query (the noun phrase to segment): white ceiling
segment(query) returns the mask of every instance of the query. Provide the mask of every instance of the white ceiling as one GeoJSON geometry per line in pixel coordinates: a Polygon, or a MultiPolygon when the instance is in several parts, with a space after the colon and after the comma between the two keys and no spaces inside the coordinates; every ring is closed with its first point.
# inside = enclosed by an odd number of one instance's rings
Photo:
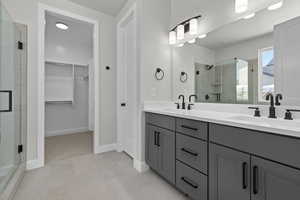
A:
{"type": "Polygon", "coordinates": [[[71,43],[75,41],[76,43],[81,45],[84,46],[88,46],[92,48],[93,29],[93,25],[82,21],[77,20],[64,16],[58,15],[53,13],[47,12],[46,15],[46,36],[47,40],[52,38],[52,42],[54,38],[56,43],[64,43],[67,41],[66,40],[71,43]],[[64,31],[61,30],[56,27],[56,22],[61,22],[67,24],[69,28],[68,30],[64,31]]]}
{"type": "Polygon", "coordinates": [[[282,8],[274,11],[269,11],[266,9],[259,11],[255,17],[251,19],[247,20],[242,19],[232,23],[223,26],[213,31],[208,33],[208,37],[197,41],[198,45],[207,47],[211,49],[216,49],[223,48],[230,45],[246,40],[262,36],[269,33],[273,32],[274,26],[281,23],[293,18],[300,16],[300,0],[285,0],[282,8]]]}
{"type": "Polygon", "coordinates": [[[69,0],[71,1],[78,4],[83,6],[86,7],[97,10],[98,11],[111,15],[116,16],[124,5],[126,4],[127,0],[69,0]]]}

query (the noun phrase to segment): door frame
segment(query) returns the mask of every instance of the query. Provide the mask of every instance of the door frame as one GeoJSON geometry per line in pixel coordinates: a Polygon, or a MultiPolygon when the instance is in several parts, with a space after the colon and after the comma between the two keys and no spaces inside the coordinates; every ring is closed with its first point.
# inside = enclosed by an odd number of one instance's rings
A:
{"type": "Polygon", "coordinates": [[[100,99],[100,71],[99,66],[100,62],[99,47],[99,30],[100,26],[98,20],[79,15],[66,10],[64,10],[49,6],[45,4],[39,3],[38,6],[38,71],[38,84],[37,88],[38,92],[37,100],[38,104],[37,106],[38,110],[37,131],[38,131],[37,146],[37,162],[36,167],[43,167],[45,164],[45,73],[45,27],[45,18],[46,12],[50,12],[69,17],[78,20],[86,22],[93,25],[93,50],[94,72],[94,80],[95,110],[99,112],[95,112],[94,119],[93,147],[94,154],[98,153],[99,142],[100,134],[100,99]]]}
{"type": "Polygon", "coordinates": [[[135,76],[137,81],[136,92],[137,100],[135,105],[133,105],[136,109],[135,117],[137,126],[135,129],[137,131],[133,134],[135,135],[134,141],[133,154],[134,154],[133,158],[135,161],[137,156],[138,142],[138,133],[140,128],[139,123],[140,123],[139,116],[141,102],[140,97],[140,70],[138,66],[138,53],[137,51],[138,47],[137,42],[138,44],[137,25],[137,14],[136,3],[134,3],[121,18],[117,23],[117,106],[116,104],[117,110],[117,151],[121,153],[124,149],[122,146],[122,132],[123,128],[121,123],[122,119],[121,115],[122,109],[121,105],[122,101],[121,93],[120,92],[122,83],[121,82],[121,77],[124,75],[120,69],[123,68],[123,60],[122,56],[123,52],[122,46],[123,48],[123,24],[129,20],[133,20],[135,31],[134,29],[135,35],[134,43],[135,51],[135,60],[136,72],[135,76]]]}

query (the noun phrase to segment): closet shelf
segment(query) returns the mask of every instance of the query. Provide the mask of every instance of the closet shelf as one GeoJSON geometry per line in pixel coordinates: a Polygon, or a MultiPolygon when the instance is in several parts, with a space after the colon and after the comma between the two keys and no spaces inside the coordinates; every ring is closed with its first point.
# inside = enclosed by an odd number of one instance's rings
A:
{"type": "Polygon", "coordinates": [[[88,67],[89,65],[90,64],[82,63],[73,63],[61,61],[51,60],[46,60],[45,63],[48,64],[60,65],[69,66],[79,66],[88,67]]]}

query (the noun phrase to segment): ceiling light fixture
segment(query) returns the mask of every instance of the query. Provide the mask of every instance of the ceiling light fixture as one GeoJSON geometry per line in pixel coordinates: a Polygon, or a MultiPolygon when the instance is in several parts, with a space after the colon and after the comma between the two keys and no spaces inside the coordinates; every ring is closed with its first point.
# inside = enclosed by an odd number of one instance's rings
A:
{"type": "Polygon", "coordinates": [[[207,34],[203,34],[199,36],[197,37],[201,39],[202,39],[207,37],[207,34]]]}
{"type": "Polygon", "coordinates": [[[66,24],[61,22],[57,22],[56,25],[56,27],[62,30],[66,30],[70,27],[66,24]]]}
{"type": "Polygon", "coordinates": [[[177,47],[183,47],[184,45],[184,43],[180,43],[182,44],[178,44],[177,47]]]}
{"type": "Polygon", "coordinates": [[[269,9],[267,10],[276,10],[282,7],[283,5],[283,1],[280,1],[280,2],[273,4],[267,8],[269,9]]]}
{"type": "Polygon", "coordinates": [[[235,0],[235,12],[238,13],[242,13],[248,10],[248,0],[235,0]]]}
{"type": "Polygon", "coordinates": [[[244,17],[242,18],[244,19],[250,19],[254,17],[255,17],[256,14],[254,13],[252,13],[244,17]]]}

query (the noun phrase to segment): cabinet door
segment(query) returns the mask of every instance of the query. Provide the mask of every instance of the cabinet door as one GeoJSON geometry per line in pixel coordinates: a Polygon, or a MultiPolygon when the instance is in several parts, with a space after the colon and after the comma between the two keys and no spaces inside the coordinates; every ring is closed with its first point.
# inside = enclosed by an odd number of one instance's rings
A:
{"type": "Polygon", "coordinates": [[[146,147],[146,162],[152,169],[157,170],[158,164],[158,157],[157,159],[158,153],[158,146],[156,145],[157,141],[157,134],[156,127],[148,125],[146,125],[146,143],[145,141],[146,147]]]}
{"type": "Polygon", "coordinates": [[[246,154],[227,148],[212,144],[210,144],[210,169],[209,174],[210,196],[210,200],[250,200],[250,155],[246,154]]]}
{"type": "Polygon", "coordinates": [[[157,140],[158,146],[158,172],[171,183],[175,185],[175,133],[167,130],[161,129],[157,131],[158,135],[158,142],[157,140]]]}
{"type": "Polygon", "coordinates": [[[253,156],[251,159],[252,167],[252,190],[251,194],[252,196],[252,200],[281,200],[285,199],[292,200],[299,200],[300,196],[300,171],[296,169],[292,168],[259,158],[253,156]]]}

